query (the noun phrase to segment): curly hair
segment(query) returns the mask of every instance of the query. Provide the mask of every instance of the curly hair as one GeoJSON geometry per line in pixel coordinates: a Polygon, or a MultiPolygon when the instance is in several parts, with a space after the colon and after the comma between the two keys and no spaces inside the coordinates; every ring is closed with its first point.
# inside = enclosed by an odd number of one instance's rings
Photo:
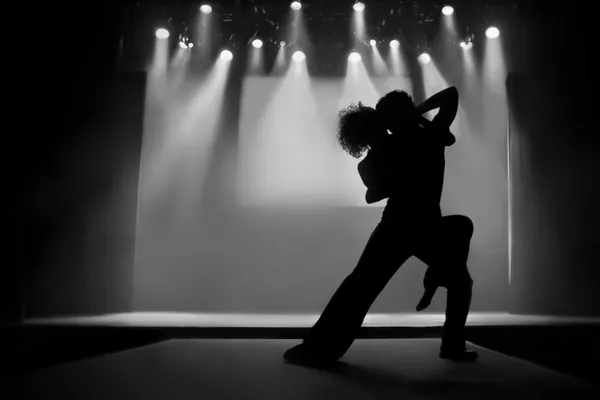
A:
{"type": "Polygon", "coordinates": [[[371,137],[370,132],[380,128],[376,112],[374,108],[363,105],[361,101],[356,104],[352,104],[345,108],[339,111],[339,119],[337,139],[342,148],[350,155],[355,158],[360,158],[364,152],[370,147],[371,137]]]}

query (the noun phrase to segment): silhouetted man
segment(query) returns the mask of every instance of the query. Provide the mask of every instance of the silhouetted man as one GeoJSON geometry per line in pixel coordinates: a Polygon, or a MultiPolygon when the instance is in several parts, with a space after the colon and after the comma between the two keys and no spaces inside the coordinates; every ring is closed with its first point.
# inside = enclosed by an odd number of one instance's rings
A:
{"type": "Polygon", "coordinates": [[[340,111],[338,140],[343,149],[357,159],[367,150],[367,156],[359,163],[358,171],[367,189],[366,200],[369,204],[389,198],[381,220],[373,232],[353,272],[347,276],[329,302],[319,319],[304,338],[303,343],[288,350],[283,356],[289,362],[314,367],[329,367],[342,357],[354,340],[371,305],[401,265],[414,254],[428,266],[424,281],[426,291],[416,310],[427,308],[438,286],[447,287],[446,320],[444,326],[440,357],[459,361],[477,359],[477,353],[465,349],[464,328],[470,305],[473,282],[466,266],[473,228],[472,220],[465,216],[441,216],[440,204],[445,168],[444,147],[454,145],[455,139],[449,129],[458,111],[458,91],[453,87],[437,93],[416,108],[409,94],[403,91],[393,91],[381,98],[375,109],[358,103],[340,111]],[[432,122],[421,115],[437,108],[441,109],[432,122]]]}

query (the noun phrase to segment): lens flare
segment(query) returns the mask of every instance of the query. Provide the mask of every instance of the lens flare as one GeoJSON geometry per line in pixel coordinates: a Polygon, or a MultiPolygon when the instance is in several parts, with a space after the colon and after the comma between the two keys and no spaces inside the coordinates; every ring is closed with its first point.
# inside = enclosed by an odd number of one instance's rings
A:
{"type": "Polygon", "coordinates": [[[299,62],[300,62],[305,60],[305,55],[304,53],[300,51],[296,51],[293,55],[292,57],[294,61],[299,62]]]}
{"type": "Polygon", "coordinates": [[[159,28],[158,30],[157,28],[156,34],[155,32],[157,38],[160,39],[166,39],[168,38],[170,34],[168,30],[163,28],[159,28]]]}
{"type": "Polygon", "coordinates": [[[489,27],[486,31],[486,36],[491,39],[494,39],[499,37],[500,33],[499,29],[495,27],[489,27]]]}
{"type": "Polygon", "coordinates": [[[454,12],[454,8],[451,6],[444,6],[442,9],[442,13],[447,16],[449,16],[453,14],[454,12]]]}
{"type": "Polygon", "coordinates": [[[423,53],[419,56],[418,60],[425,64],[429,63],[431,60],[431,58],[429,54],[427,53],[423,53]]]}
{"type": "Polygon", "coordinates": [[[227,50],[223,50],[220,55],[221,59],[226,60],[224,61],[229,61],[233,59],[233,55],[231,51],[227,50]]]}
{"type": "Polygon", "coordinates": [[[356,52],[353,52],[349,55],[348,59],[350,63],[357,63],[361,61],[361,56],[360,54],[356,52]]]}
{"type": "Polygon", "coordinates": [[[360,12],[364,11],[365,7],[365,6],[362,2],[358,2],[354,4],[353,8],[356,12],[360,12]]]}

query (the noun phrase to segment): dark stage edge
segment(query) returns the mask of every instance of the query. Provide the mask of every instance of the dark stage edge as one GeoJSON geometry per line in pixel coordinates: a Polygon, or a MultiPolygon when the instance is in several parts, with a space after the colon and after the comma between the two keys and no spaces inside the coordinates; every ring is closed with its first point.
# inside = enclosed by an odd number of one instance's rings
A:
{"type": "MultiPolygon", "coordinates": [[[[5,372],[23,372],[175,339],[300,339],[317,319],[319,315],[282,315],[162,313],[124,313],[96,316],[50,318],[31,320],[23,324],[2,325],[2,349],[3,361],[0,367],[5,372]]],[[[467,338],[472,342],[509,355],[525,359],[598,385],[600,381],[593,372],[600,363],[600,352],[595,343],[600,334],[600,318],[518,315],[503,313],[471,313],[467,325],[467,338]]],[[[364,339],[441,338],[444,314],[415,313],[411,314],[368,314],[358,337],[364,339]]]]}
{"type": "Polygon", "coordinates": [[[469,344],[480,353],[480,359],[475,363],[462,364],[438,359],[439,342],[434,339],[385,339],[356,341],[344,358],[340,366],[332,371],[313,370],[289,364],[280,357],[286,349],[295,344],[295,340],[273,339],[194,339],[190,340],[172,340],[154,345],[50,368],[23,375],[21,380],[24,399],[50,398],[71,399],[239,399],[308,399],[312,400],[329,399],[361,400],[366,399],[403,399],[407,400],[428,398],[445,399],[559,399],[563,398],[592,399],[598,398],[597,389],[582,381],[534,364],[469,344]]]}

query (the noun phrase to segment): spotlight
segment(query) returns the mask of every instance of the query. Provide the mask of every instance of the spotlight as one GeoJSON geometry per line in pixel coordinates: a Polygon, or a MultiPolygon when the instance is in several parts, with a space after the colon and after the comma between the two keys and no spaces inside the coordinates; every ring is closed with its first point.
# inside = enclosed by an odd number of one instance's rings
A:
{"type": "Polygon", "coordinates": [[[377,43],[376,40],[372,39],[371,41],[370,39],[370,45],[373,47],[375,47],[377,43]]]}
{"type": "Polygon", "coordinates": [[[465,49],[466,50],[468,50],[472,48],[473,44],[474,43],[470,42],[466,44],[465,49]]]}
{"type": "Polygon", "coordinates": [[[212,11],[212,7],[209,5],[202,5],[200,8],[200,10],[203,14],[207,15],[211,13],[212,11]]]}
{"type": "Polygon", "coordinates": [[[156,34],[155,32],[157,38],[160,39],[167,39],[169,36],[170,35],[168,30],[163,28],[159,28],[158,30],[157,28],[156,34]]]}
{"type": "Polygon", "coordinates": [[[233,59],[233,55],[231,51],[227,50],[223,50],[220,55],[221,59],[226,60],[224,61],[229,61],[233,59]]]}
{"type": "Polygon", "coordinates": [[[353,8],[356,12],[360,12],[364,11],[365,7],[365,5],[361,2],[356,2],[353,7],[353,8]]]}
{"type": "Polygon", "coordinates": [[[431,58],[429,54],[427,53],[423,53],[418,57],[419,61],[420,61],[425,64],[429,63],[431,60],[431,58]]]}
{"type": "Polygon", "coordinates": [[[293,1],[290,6],[292,10],[297,11],[301,9],[302,8],[302,4],[298,1],[293,1]]]}
{"type": "Polygon", "coordinates": [[[181,41],[179,43],[179,47],[183,49],[187,49],[188,47],[185,42],[181,41]]]}
{"type": "Polygon", "coordinates": [[[292,57],[294,61],[299,62],[300,62],[305,60],[305,55],[304,53],[300,51],[296,51],[293,55],[292,57]]]}
{"type": "Polygon", "coordinates": [[[390,43],[390,47],[393,48],[398,48],[400,47],[400,43],[399,41],[394,39],[390,43]]]}
{"type": "Polygon", "coordinates": [[[349,55],[348,60],[351,63],[357,63],[361,61],[361,56],[360,54],[356,52],[353,52],[349,55]]]}
{"type": "Polygon", "coordinates": [[[281,41],[280,43],[280,47],[285,47],[286,46],[286,42],[285,41],[281,41]]]}
{"type": "Polygon", "coordinates": [[[263,45],[263,44],[262,40],[258,39],[254,39],[252,43],[253,47],[259,49],[257,48],[261,48],[263,45]]]}
{"type": "Polygon", "coordinates": [[[498,38],[500,34],[500,32],[498,28],[494,27],[489,27],[486,31],[486,36],[491,39],[498,38]]]}
{"type": "Polygon", "coordinates": [[[442,13],[447,16],[449,16],[453,14],[454,12],[454,8],[451,6],[444,6],[442,9],[442,13]]]}
{"type": "Polygon", "coordinates": [[[464,49],[466,48],[467,44],[466,42],[462,41],[461,43],[460,41],[460,46],[464,49]]]}
{"type": "Polygon", "coordinates": [[[190,42],[188,45],[188,48],[193,48],[194,46],[194,44],[190,42]]]}

